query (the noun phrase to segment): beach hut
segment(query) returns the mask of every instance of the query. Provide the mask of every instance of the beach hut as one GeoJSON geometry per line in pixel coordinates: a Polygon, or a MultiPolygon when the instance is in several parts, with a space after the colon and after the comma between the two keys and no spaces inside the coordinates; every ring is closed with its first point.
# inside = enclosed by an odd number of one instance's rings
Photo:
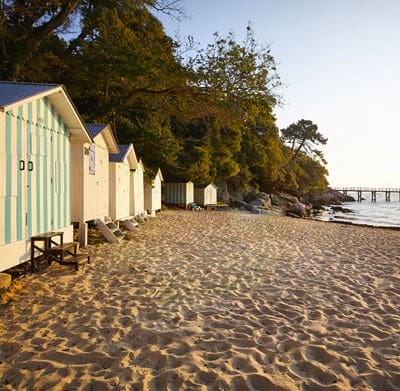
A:
{"type": "Polygon", "coordinates": [[[132,144],[128,144],[126,145],[119,145],[120,152],[109,154],[109,158],[110,164],[109,168],[110,178],[109,188],[110,200],[110,217],[114,220],[126,220],[135,217],[131,214],[134,209],[133,202],[134,198],[132,195],[133,192],[134,178],[135,171],[139,169],[139,164],[132,144]]]}
{"type": "Polygon", "coordinates": [[[130,215],[134,217],[140,215],[145,211],[144,202],[144,171],[145,171],[143,163],[141,158],[136,166],[138,167],[131,172],[131,192],[130,211],[130,215]]]}
{"type": "Polygon", "coordinates": [[[117,141],[111,127],[106,124],[86,124],[87,129],[92,138],[93,142],[72,142],[72,220],[79,229],[79,237],[81,246],[86,246],[88,235],[87,222],[100,220],[104,221],[109,214],[109,153],[118,153],[119,149],[117,141]]]}
{"type": "MultiPolygon", "coordinates": [[[[31,238],[50,231],[59,233],[65,243],[73,241],[73,227],[71,223],[71,143],[90,143],[91,139],[82,120],[63,85],[9,82],[0,82],[0,272],[31,259],[31,238]]],[[[37,250],[32,255],[38,255],[37,250]]]]}
{"type": "Polygon", "coordinates": [[[215,184],[211,183],[212,184],[201,184],[195,185],[194,194],[194,201],[198,204],[205,207],[205,206],[210,205],[216,205],[217,203],[217,187],[215,184]]]}
{"type": "Polygon", "coordinates": [[[155,217],[157,211],[161,211],[161,204],[162,186],[163,178],[162,173],[160,169],[158,169],[155,175],[151,175],[148,183],[145,183],[144,190],[144,205],[145,209],[150,216],[155,217]]]}
{"type": "Polygon", "coordinates": [[[190,203],[194,202],[194,187],[193,182],[189,181],[182,183],[172,183],[168,182],[163,184],[164,188],[164,203],[167,205],[175,205],[187,208],[190,203]]]}

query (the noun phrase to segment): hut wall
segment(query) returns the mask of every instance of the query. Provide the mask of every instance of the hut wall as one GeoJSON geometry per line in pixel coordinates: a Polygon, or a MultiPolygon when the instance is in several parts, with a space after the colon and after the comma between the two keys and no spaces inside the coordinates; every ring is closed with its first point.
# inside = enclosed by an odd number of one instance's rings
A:
{"type": "Polygon", "coordinates": [[[94,153],[94,165],[89,166],[89,156],[85,154],[84,180],[85,178],[85,221],[95,219],[95,218],[104,219],[104,217],[109,215],[109,152],[106,143],[102,134],[101,133],[95,137],[95,143],[91,145],[92,151],[91,153],[94,153]]]}
{"type": "Polygon", "coordinates": [[[162,186],[162,182],[160,177],[161,176],[157,174],[152,183],[146,183],[144,189],[144,195],[145,199],[144,208],[148,211],[154,216],[156,211],[161,210],[161,202],[162,186]]]}
{"type": "Polygon", "coordinates": [[[211,184],[206,187],[205,198],[205,206],[208,205],[216,205],[217,203],[217,187],[211,184]]]}
{"type": "Polygon", "coordinates": [[[28,260],[30,256],[30,236],[44,232],[62,230],[64,234],[64,240],[71,241],[73,234],[71,223],[71,206],[70,202],[71,190],[70,182],[71,158],[71,150],[69,133],[59,114],[45,97],[28,101],[1,114],[0,121],[0,216],[0,270],[6,269],[28,260]]]}
{"type": "Polygon", "coordinates": [[[124,161],[120,163],[110,162],[109,166],[110,180],[109,184],[110,204],[110,217],[115,220],[116,220],[130,216],[130,191],[131,187],[130,180],[130,168],[128,163],[124,161]]]}
{"type": "Polygon", "coordinates": [[[206,188],[195,188],[194,191],[194,201],[199,205],[205,205],[205,192],[206,188]]]}
{"type": "Polygon", "coordinates": [[[142,164],[138,164],[138,168],[133,172],[132,179],[132,200],[131,215],[136,216],[144,211],[144,172],[142,164]]]}
{"type": "Polygon", "coordinates": [[[194,193],[195,191],[195,198],[194,198],[196,203],[203,206],[209,205],[213,205],[217,204],[217,189],[215,185],[211,184],[208,185],[204,187],[199,187],[195,188],[194,193]]]}
{"type": "Polygon", "coordinates": [[[186,206],[194,200],[194,188],[192,182],[188,182],[184,183],[165,183],[165,190],[164,199],[166,204],[179,205],[186,206]]]}

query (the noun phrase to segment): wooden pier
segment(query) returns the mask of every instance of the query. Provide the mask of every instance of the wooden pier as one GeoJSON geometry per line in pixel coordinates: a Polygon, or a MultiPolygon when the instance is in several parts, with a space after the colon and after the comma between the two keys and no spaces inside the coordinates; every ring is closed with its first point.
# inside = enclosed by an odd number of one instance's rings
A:
{"type": "Polygon", "coordinates": [[[342,192],[346,197],[349,192],[357,193],[357,201],[360,202],[363,200],[362,193],[371,193],[371,202],[376,202],[377,198],[377,193],[385,193],[385,202],[390,202],[392,193],[398,194],[398,199],[400,202],[400,188],[378,188],[358,187],[334,187],[331,189],[342,192]]]}

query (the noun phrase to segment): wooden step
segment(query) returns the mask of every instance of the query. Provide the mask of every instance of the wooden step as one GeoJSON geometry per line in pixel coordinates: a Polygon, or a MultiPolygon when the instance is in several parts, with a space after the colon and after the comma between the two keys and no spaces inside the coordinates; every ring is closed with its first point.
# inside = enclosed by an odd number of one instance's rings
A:
{"type": "Polygon", "coordinates": [[[79,245],[79,242],[68,242],[70,243],[65,243],[58,245],[52,247],[45,252],[56,255],[69,250],[73,250],[75,254],[77,250],[79,245]]]}
{"type": "Polygon", "coordinates": [[[66,258],[62,261],[59,261],[60,266],[61,265],[65,265],[69,266],[73,265],[75,266],[75,270],[78,271],[79,267],[79,265],[85,263],[86,260],[90,265],[90,255],[85,253],[86,254],[81,253],[66,258]]]}

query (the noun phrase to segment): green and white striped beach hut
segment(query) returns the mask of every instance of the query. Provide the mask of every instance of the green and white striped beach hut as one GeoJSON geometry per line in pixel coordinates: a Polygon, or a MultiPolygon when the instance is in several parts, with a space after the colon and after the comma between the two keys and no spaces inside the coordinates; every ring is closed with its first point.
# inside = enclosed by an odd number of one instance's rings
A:
{"type": "Polygon", "coordinates": [[[91,138],[63,85],[8,82],[0,82],[0,271],[8,269],[30,259],[30,236],[50,231],[64,231],[64,241],[68,242],[73,240],[73,227],[71,223],[71,141],[91,142],[91,138]]]}
{"type": "Polygon", "coordinates": [[[174,183],[168,182],[163,184],[164,194],[164,203],[167,205],[175,205],[187,208],[190,203],[194,202],[194,187],[193,182],[189,181],[182,183],[174,183]]]}

